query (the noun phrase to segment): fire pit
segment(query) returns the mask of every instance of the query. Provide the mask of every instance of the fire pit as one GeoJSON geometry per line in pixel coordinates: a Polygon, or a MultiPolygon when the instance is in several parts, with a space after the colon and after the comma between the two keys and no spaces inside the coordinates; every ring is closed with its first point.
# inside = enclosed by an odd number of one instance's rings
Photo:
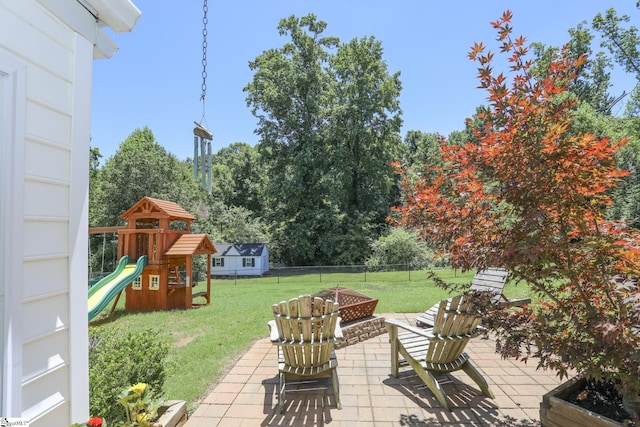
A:
{"type": "Polygon", "coordinates": [[[339,303],[339,310],[342,323],[346,323],[372,316],[376,307],[378,300],[367,296],[350,289],[335,287],[337,288],[326,289],[313,295],[315,297],[320,297],[324,299],[331,299],[339,303]]]}

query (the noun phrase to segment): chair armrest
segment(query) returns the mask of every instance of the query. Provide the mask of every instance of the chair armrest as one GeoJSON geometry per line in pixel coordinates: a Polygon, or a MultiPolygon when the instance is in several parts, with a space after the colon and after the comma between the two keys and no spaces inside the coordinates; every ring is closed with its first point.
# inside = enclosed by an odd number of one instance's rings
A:
{"type": "Polygon", "coordinates": [[[267,322],[267,324],[270,330],[270,340],[274,343],[279,342],[279,334],[275,320],[271,320],[267,322]]]}
{"type": "Polygon", "coordinates": [[[531,298],[527,298],[513,299],[505,298],[505,300],[501,301],[499,305],[502,308],[523,307],[522,306],[531,304],[531,298]]]}
{"type": "Polygon", "coordinates": [[[424,337],[428,339],[436,338],[432,332],[433,328],[423,329],[417,328],[395,319],[390,319],[385,321],[386,326],[390,325],[394,327],[400,328],[424,337]]]}
{"type": "Polygon", "coordinates": [[[337,317],[336,328],[335,326],[334,334],[334,338],[337,340],[341,340],[344,338],[343,335],[341,327],[341,318],[339,317],[337,317]]]}

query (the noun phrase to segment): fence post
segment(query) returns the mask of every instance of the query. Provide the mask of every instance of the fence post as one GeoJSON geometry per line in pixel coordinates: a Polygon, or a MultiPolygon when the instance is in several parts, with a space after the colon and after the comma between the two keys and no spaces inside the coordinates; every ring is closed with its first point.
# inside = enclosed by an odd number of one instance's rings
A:
{"type": "Polygon", "coordinates": [[[367,280],[367,265],[365,265],[364,270],[364,281],[366,284],[367,280]]]}

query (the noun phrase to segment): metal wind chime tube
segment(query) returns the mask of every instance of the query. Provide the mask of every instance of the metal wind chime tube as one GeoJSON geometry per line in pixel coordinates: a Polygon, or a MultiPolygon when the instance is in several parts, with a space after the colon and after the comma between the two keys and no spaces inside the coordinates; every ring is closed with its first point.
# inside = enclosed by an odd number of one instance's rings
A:
{"type": "Polygon", "coordinates": [[[212,151],[211,140],[208,140],[207,144],[207,148],[208,176],[208,184],[207,188],[208,190],[208,194],[212,194],[212,151]]]}
{"type": "Polygon", "coordinates": [[[198,122],[194,122],[196,126],[193,131],[194,133],[194,180],[200,179],[202,188],[207,189],[208,193],[211,194],[212,188],[212,153],[211,142],[213,137],[210,131],[208,130],[198,122]]]}
{"type": "Polygon", "coordinates": [[[206,142],[205,140],[202,136],[200,139],[200,148],[202,155],[202,168],[203,174],[202,172],[201,182],[202,188],[207,188],[206,185],[207,176],[209,172],[209,171],[206,167],[206,142]]]}
{"type": "MultiPolygon", "coordinates": [[[[193,160],[194,176],[194,180],[198,180],[198,170],[199,158],[198,153],[199,137],[196,135],[194,135],[194,156],[193,160]]],[[[194,132],[195,134],[195,129],[194,132]]]]}

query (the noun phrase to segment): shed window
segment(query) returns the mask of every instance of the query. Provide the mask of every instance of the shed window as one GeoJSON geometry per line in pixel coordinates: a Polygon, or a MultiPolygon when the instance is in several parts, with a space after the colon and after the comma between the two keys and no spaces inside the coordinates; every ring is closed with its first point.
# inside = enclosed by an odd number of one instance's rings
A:
{"type": "Polygon", "coordinates": [[[216,267],[224,267],[224,258],[214,258],[213,261],[213,266],[216,267]]]}
{"type": "Polygon", "coordinates": [[[243,258],[243,267],[255,267],[255,258],[243,258]]]}

